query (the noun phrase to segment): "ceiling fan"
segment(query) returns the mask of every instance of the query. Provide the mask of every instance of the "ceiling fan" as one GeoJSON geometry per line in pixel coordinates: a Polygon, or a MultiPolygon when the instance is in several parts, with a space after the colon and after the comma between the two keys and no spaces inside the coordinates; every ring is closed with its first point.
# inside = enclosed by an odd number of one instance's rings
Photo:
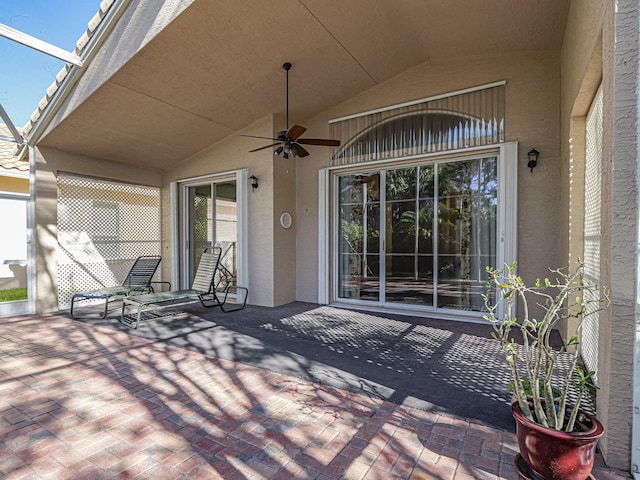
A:
{"type": "Polygon", "coordinates": [[[309,152],[301,145],[340,146],[340,140],[323,139],[300,138],[307,129],[303,126],[299,125],[294,125],[289,128],[289,81],[288,77],[292,64],[288,62],[283,64],[282,68],[286,71],[286,119],[287,129],[278,132],[277,138],[264,137],[248,135],[242,135],[248,137],[272,140],[276,142],[250,151],[253,152],[277,146],[275,150],[276,156],[282,154],[286,160],[289,156],[298,157],[304,157],[309,155],[309,152]]]}

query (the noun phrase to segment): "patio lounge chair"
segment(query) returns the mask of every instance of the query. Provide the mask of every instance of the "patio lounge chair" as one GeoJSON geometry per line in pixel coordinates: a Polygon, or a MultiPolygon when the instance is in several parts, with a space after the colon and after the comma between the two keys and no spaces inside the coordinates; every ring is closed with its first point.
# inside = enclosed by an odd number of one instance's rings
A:
{"type": "Polygon", "coordinates": [[[207,250],[202,254],[191,289],[133,295],[123,299],[121,315],[119,320],[122,324],[131,328],[137,329],[140,323],[142,312],[158,310],[165,308],[181,306],[199,301],[205,308],[218,307],[225,313],[243,309],[246,305],[248,294],[248,288],[227,284],[224,290],[224,296],[221,301],[215,287],[215,276],[220,264],[222,251],[220,247],[214,247],[213,252],[207,250]],[[225,305],[231,288],[244,292],[244,298],[241,306],[226,310],[225,305]],[[136,306],[136,321],[131,320],[124,314],[127,306],[136,306]]]}
{"type": "MultiPolygon", "coordinates": [[[[80,317],[73,312],[77,302],[85,300],[98,299],[104,300],[104,309],[99,315],[100,318],[105,318],[107,313],[109,302],[117,298],[121,298],[134,292],[153,292],[152,279],[161,261],[161,256],[140,256],[135,261],[127,275],[122,285],[104,288],[85,293],[77,293],[72,296],[71,302],[70,313],[71,317],[75,319],[82,318],[94,318],[96,315],[80,317]]],[[[157,282],[160,283],[169,283],[167,282],[157,282]]]]}

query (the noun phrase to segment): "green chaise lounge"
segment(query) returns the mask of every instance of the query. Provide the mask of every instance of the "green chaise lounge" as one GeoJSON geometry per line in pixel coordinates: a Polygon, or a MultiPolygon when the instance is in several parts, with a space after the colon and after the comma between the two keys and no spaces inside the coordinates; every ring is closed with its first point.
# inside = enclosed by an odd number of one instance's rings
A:
{"type": "Polygon", "coordinates": [[[105,318],[108,308],[108,304],[112,301],[127,296],[134,292],[153,292],[152,279],[161,261],[161,256],[140,256],[135,261],[122,284],[117,286],[107,287],[89,292],[85,293],[77,293],[72,296],[71,302],[70,313],[71,317],[75,319],[82,318],[95,318],[95,316],[78,316],[75,311],[77,307],[76,303],[86,300],[94,300],[98,299],[104,301],[104,309],[99,315],[100,318],[105,318]]]}
{"type": "Polygon", "coordinates": [[[220,264],[220,260],[222,251],[220,247],[214,247],[213,252],[207,250],[202,254],[191,289],[131,295],[123,299],[121,315],[119,321],[125,326],[136,329],[139,327],[142,313],[148,311],[152,311],[189,304],[199,301],[205,308],[220,307],[223,312],[230,312],[243,309],[246,305],[249,289],[228,283],[224,290],[224,297],[221,301],[215,288],[215,276],[220,264]],[[242,303],[237,307],[230,309],[224,307],[231,289],[235,289],[237,293],[242,292],[244,296],[242,303]],[[129,318],[125,313],[128,306],[135,308],[135,321],[129,318]]]}

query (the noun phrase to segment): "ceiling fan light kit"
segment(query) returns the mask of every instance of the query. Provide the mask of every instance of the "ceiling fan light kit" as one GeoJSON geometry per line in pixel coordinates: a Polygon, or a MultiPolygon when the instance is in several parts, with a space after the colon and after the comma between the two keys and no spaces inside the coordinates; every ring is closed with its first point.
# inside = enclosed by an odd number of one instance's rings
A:
{"type": "Polygon", "coordinates": [[[273,147],[277,147],[274,152],[277,157],[282,154],[283,158],[287,159],[291,156],[295,157],[306,157],[310,153],[301,145],[308,145],[331,146],[335,147],[340,146],[340,140],[324,139],[307,139],[299,138],[306,132],[307,128],[296,124],[289,128],[289,82],[288,77],[292,64],[286,61],[282,67],[286,73],[286,121],[287,129],[278,132],[277,138],[273,138],[247,135],[242,135],[246,137],[267,139],[277,142],[255,149],[249,151],[254,152],[273,147]]]}

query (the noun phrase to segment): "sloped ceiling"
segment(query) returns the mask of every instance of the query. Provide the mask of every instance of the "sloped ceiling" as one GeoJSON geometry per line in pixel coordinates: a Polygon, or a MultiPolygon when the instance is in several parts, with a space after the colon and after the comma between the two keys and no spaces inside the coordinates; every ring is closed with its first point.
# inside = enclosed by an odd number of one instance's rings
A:
{"type": "Polygon", "coordinates": [[[429,59],[531,50],[552,52],[560,50],[568,6],[568,0],[539,0],[535,2],[503,0],[196,0],[92,95],[44,137],[40,144],[97,158],[165,169],[271,113],[285,114],[285,79],[282,64],[288,60],[294,65],[290,73],[290,123],[297,123],[429,59]]]}

